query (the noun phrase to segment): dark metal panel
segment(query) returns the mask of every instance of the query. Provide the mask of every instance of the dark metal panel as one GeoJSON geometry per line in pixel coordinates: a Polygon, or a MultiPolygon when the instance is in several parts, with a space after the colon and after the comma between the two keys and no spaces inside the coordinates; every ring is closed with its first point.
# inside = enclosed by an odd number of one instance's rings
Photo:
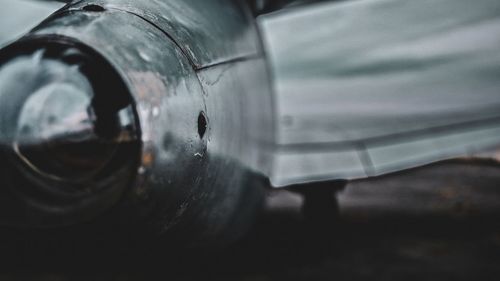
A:
{"type": "Polygon", "coordinates": [[[221,157],[233,159],[254,171],[263,175],[269,175],[272,167],[272,152],[275,135],[274,126],[274,105],[266,63],[262,57],[218,66],[202,70],[198,72],[199,77],[205,92],[206,110],[210,123],[210,133],[208,143],[208,150],[221,157]]]}
{"type": "Polygon", "coordinates": [[[103,11],[84,11],[60,14],[45,22],[30,35],[36,38],[47,36],[51,38],[62,36],[90,46],[104,56],[123,77],[135,101],[135,109],[140,123],[142,148],[135,181],[123,195],[120,205],[115,207],[115,220],[124,222],[129,227],[142,234],[148,233],[165,234],[171,242],[193,244],[216,240],[226,244],[249,226],[261,199],[262,175],[255,171],[269,166],[270,160],[261,153],[260,145],[265,142],[272,142],[272,104],[264,59],[244,60],[203,69],[199,74],[203,81],[203,87],[196,72],[184,54],[168,36],[146,21],[127,12],[111,9],[103,11]]]}
{"type": "Polygon", "coordinates": [[[90,1],[86,0],[75,3],[70,9],[80,9],[88,5],[99,5],[108,9],[115,9],[130,12],[150,22],[172,37],[177,44],[197,69],[232,60],[255,56],[261,54],[260,42],[257,36],[257,32],[254,20],[249,11],[242,1],[226,0],[186,0],[182,1],[162,0],[139,1],[133,0],[104,0],[90,1]]]}

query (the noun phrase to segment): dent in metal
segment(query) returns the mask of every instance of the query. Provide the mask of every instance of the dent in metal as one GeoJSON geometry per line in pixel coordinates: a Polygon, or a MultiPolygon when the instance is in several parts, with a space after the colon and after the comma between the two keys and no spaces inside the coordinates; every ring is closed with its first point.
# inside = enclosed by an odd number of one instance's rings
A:
{"type": "Polygon", "coordinates": [[[259,55],[262,53],[260,42],[256,35],[256,27],[252,16],[241,1],[227,0],[191,0],[179,1],[157,0],[148,1],[122,0],[107,0],[89,1],[85,0],[72,5],[68,10],[79,10],[90,4],[99,5],[107,9],[114,9],[124,11],[137,16],[149,22],[161,30],[173,40],[196,68],[206,67],[232,60],[259,55]]]}

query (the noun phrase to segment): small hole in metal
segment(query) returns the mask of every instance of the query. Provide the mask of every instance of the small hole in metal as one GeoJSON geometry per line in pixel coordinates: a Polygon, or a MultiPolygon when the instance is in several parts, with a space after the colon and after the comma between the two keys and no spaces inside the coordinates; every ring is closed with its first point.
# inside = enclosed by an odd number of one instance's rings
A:
{"type": "Polygon", "coordinates": [[[198,117],[198,133],[201,139],[203,138],[206,132],[208,123],[204,112],[200,112],[200,113],[198,117]]]}
{"type": "Polygon", "coordinates": [[[105,11],[105,8],[99,5],[94,4],[90,4],[84,7],[83,8],[84,11],[95,12],[101,12],[105,11]]]}

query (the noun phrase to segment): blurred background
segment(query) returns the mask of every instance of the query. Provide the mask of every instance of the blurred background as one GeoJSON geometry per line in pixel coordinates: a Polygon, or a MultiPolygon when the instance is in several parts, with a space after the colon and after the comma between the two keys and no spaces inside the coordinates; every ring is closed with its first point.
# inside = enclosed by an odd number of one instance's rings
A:
{"type": "MultiPolygon", "coordinates": [[[[30,243],[18,249],[18,255],[8,256],[1,269],[0,280],[145,280],[162,278],[176,280],[395,280],[496,280],[500,273],[500,166],[493,160],[499,158],[498,150],[492,149],[485,160],[464,159],[428,166],[421,169],[370,180],[353,181],[339,193],[339,217],[326,211],[319,218],[320,223],[307,221],[300,212],[304,199],[299,195],[286,191],[273,191],[268,194],[267,208],[251,232],[238,244],[217,254],[205,257],[158,260],[155,255],[141,257],[142,262],[130,264],[125,256],[109,264],[105,257],[74,263],[75,258],[62,252],[31,249],[30,243]],[[57,263],[42,262],[49,256],[56,256],[57,263]]],[[[281,144],[331,141],[340,136],[350,138],[337,132],[349,132],[348,127],[357,126],[364,137],[393,126],[390,115],[362,124],[347,106],[353,96],[342,95],[348,90],[363,93],[367,84],[355,83],[359,88],[347,88],[346,82],[376,70],[390,72],[404,67],[415,70],[428,69],[416,62],[410,66],[384,60],[386,53],[419,56],[420,62],[430,58],[439,60],[439,53],[419,52],[400,39],[411,40],[425,51],[427,42],[419,34],[429,34],[429,28],[447,29],[430,20],[440,17],[439,13],[453,13],[458,22],[472,22],[488,13],[492,17],[499,15],[497,1],[483,1],[485,5],[471,13],[469,1],[456,1],[451,12],[446,5],[454,1],[425,1],[424,5],[412,5],[413,1],[395,1],[357,0],[354,9],[342,2],[315,4],[307,9],[291,8],[260,19],[275,82],[279,104],[280,140],[281,144]],[[370,12],[383,9],[383,18],[374,18],[370,12]],[[420,22],[419,26],[407,25],[407,21],[420,22]]],[[[51,1],[0,0],[0,45],[4,45],[22,35],[62,5],[51,1]]],[[[470,45],[456,45],[452,34],[437,41],[444,48],[455,48],[457,54],[463,55],[468,49],[497,44],[500,40],[498,24],[494,21],[476,25],[474,31],[461,36],[469,38],[470,45]]],[[[387,104],[375,104],[374,99],[390,100],[391,92],[380,91],[380,95],[368,101],[365,113],[389,109],[387,104]]],[[[302,175],[292,167],[283,166],[282,178],[302,175]]],[[[478,107],[488,102],[491,92],[476,95],[478,107]]],[[[449,64],[440,69],[440,73],[451,73],[457,65],[449,64]]],[[[499,66],[499,56],[490,56],[488,65],[499,66]]],[[[417,101],[411,99],[403,111],[411,111],[417,101]]],[[[326,162],[323,166],[331,170],[334,163],[326,162]]],[[[442,111],[438,103],[430,112],[442,111]]],[[[311,165],[308,169],[316,170],[321,168],[311,165]]],[[[498,96],[498,88],[491,88],[493,92],[498,96]]],[[[471,63],[466,59],[457,63],[471,63]]]]}

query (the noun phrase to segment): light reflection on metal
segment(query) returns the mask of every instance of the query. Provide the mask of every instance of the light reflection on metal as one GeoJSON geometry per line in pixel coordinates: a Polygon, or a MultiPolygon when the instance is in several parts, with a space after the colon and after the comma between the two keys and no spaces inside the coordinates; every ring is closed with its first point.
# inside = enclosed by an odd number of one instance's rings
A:
{"type": "Polygon", "coordinates": [[[59,67],[78,84],[60,81],[56,78],[36,89],[5,91],[12,80],[17,88],[37,80],[24,77],[26,84],[17,82],[21,79],[3,78],[0,69],[0,132],[3,144],[0,152],[8,161],[0,164],[0,180],[6,187],[0,205],[13,212],[0,213],[2,224],[28,226],[57,226],[101,219],[111,224],[125,224],[138,232],[165,235],[174,243],[201,244],[207,241],[227,242],[247,228],[261,201],[260,189],[269,179],[277,187],[307,182],[369,177],[473,152],[499,144],[500,134],[498,62],[499,39],[498,1],[482,0],[472,5],[466,0],[419,1],[369,0],[325,6],[264,18],[262,25],[269,57],[265,55],[251,10],[240,1],[225,0],[141,1],[96,0],[76,2],[57,12],[20,41],[2,50],[1,64],[6,69],[31,58],[39,62],[32,70],[43,76],[43,63],[59,67]],[[109,91],[97,91],[94,73],[50,53],[37,51],[49,45],[75,55],[74,49],[97,60],[118,85],[109,91]],[[277,104],[273,98],[270,77],[276,78],[277,104]],[[61,148],[60,141],[78,145],[78,149],[61,148]],[[112,96],[99,106],[95,103],[103,94],[112,96]],[[276,72],[268,74],[267,58],[276,72]],[[113,104],[117,96],[126,97],[124,102],[113,104]],[[16,106],[8,106],[16,98],[23,97],[16,106]],[[112,215],[102,219],[100,214],[113,210],[112,215]],[[84,142],[91,148],[80,149],[84,142]]]}
{"type": "MultiPolygon", "coordinates": [[[[38,111],[39,102],[25,101],[24,106],[14,108],[29,110],[29,114],[23,114],[18,123],[31,124],[43,121],[46,113],[58,114],[60,126],[50,126],[26,136],[29,140],[71,138],[78,143],[97,134],[95,124],[104,113],[91,106],[96,97],[111,95],[106,104],[112,103],[118,94],[130,95],[131,101],[114,108],[115,125],[128,127],[131,122],[136,126],[132,146],[112,154],[126,157],[121,173],[108,171],[111,178],[103,180],[84,173],[80,179],[103,184],[99,190],[89,188],[79,198],[59,196],[65,190],[62,184],[51,187],[49,195],[43,191],[47,182],[60,180],[59,176],[40,179],[37,175],[30,175],[28,184],[23,183],[23,169],[9,162],[0,167],[0,181],[8,185],[0,191],[21,198],[25,202],[0,202],[0,206],[11,210],[12,216],[0,211],[0,223],[21,226],[57,226],[97,220],[106,220],[106,224],[126,226],[142,235],[162,235],[175,246],[183,244],[227,243],[248,228],[262,201],[262,188],[266,183],[264,175],[270,171],[271,155],[267,150],[274,137],[272,99],[266,65],[254,21],[248,10],[235,1],[81,1],[56,13],[20,41],[9,46],[0,53],[4,68],[11,69],[7,61],[20,56],[23,49],[40,49],[52,44],[57,50],[77,46],[85,55],[105,62],[111,69],[99,67],[100,76],[111,73],[117,74],[126,91],[117,88],[113,91],[94,93],[98,84],[92,78],[92,71],[70,76],[90,80],[90,95],[86,85],[78,86],[76,93],[67,92],[63,99],[54,90],[40,95],[33,91],[27,91],[40,100],[57,96],[57,102],[49,101],[53,110],[38,111]],[[99,215],[111,209],[113,216],[105,217],[99,215]],[[64,99],[71,99],[75,106],[67,103],[64,99]]],[[[17,154],[33,170],[46,162],[29,165],[35,161],[18,145],[17,154]]],[[[107,137],[119,142],[129,140],[118,131],[107,137]]],[[[75,161],[103,153],[92,153],[69,158],[75,161]]],[[[2,98],[12,99],[11,91],[0,90],[2,98]]],[[[11,147],[2,147],[2,155],[12,155],[11,147]]],[[[33,69],[43,75],[39,65],[33,69]]],[[[64,184],[73,183],[71,178],[65,179],[64,184]]],[[[9,139],[4,133],[3,140],[9,139]]]]}

